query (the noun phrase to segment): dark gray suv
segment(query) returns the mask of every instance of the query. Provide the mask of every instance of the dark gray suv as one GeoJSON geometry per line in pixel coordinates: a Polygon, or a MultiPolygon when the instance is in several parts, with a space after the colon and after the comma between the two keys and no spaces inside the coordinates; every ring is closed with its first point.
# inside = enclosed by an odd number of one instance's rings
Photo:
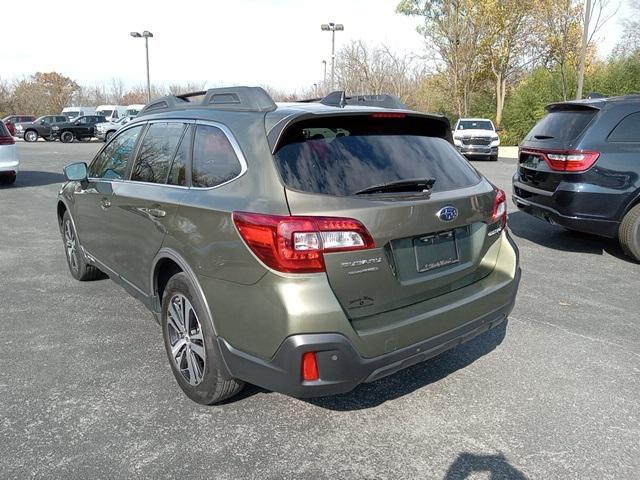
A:
{"type": "Polygon", "coordinates": [[[191,399],[208,405],[238,393],[244,381],[303,398],[345,392],[433,356],[504,322],[514,304],[520,273],[517,250],[506,230],[506,195],[481,176],[454,148],[448,121],[444,117],[409,111],[391,96],[347,96],[341,91],[315,102],[276,104],[261,88],[235,87],[162,98],[150,103],[132,122],[118,132],[89,163],[72,164],[64,170],[68,181],[60,190],[57,211],[71,274],[80,281],[108,275],[145,304],[161,324],[168,357],[179,385],[191,399]]]}

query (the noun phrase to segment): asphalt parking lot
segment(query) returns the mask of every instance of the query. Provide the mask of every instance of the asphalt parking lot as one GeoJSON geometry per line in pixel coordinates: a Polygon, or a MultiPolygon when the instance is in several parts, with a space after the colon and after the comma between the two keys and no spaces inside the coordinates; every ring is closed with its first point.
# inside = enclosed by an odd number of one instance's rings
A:
{"type": "MultiPolygon", "coordinates": [[[[68,273],[55,216],[55,201],[65,163],[91,159],[101,143],[17,143],[22,170],[14,187],[0,187],[0,342],[3,362],[0,371],[0,478],[279,478],[578,479],[638,478],[640,456],[640,266],[625,258],[616,242],[570,232],[512,211],[508,222],[520,250],[523,275],[518,299],[506,331],[493,331],[429,361],[345,395],[303,401],[249,386],[239,398],[221,406],[204,407],[191,402],[176,385],[165,355],[160,328],[145,308],[110,280],[78,283],[68,273]]],[[[473,162],[476,167],[509,193],[515,161],[502,159],[498,162],[473,162]]]]}

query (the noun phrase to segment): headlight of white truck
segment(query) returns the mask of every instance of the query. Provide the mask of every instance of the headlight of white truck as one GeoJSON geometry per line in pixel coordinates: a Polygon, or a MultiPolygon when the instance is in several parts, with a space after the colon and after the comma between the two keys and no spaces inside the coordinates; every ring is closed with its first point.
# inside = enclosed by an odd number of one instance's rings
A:
{"type": "Polygon", "coordinates": [[[491,142],[491,147],[495,147],[500,145],[500,140],[498,136],[497,135],[494,137],[492,137],[491,142]]]}

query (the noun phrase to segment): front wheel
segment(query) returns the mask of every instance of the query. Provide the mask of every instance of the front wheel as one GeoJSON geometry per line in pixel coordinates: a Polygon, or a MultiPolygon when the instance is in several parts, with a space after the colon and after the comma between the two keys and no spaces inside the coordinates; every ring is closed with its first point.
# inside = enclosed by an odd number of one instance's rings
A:
{"type": "Polygon", "coordinates": [[[38,137],[38,136],[37,132],[33,130],[28,130],[30,131],[25,132],[24,136],[24,140],[27,142],[33,142],[37,141],[38,137]]]}
{"type": "Polygon", "coordinates": [[[73,142],[74,138],[74,136],[72,132],[68,131],[65,131],[61,133],[60,138],[61,142],[65,143],[69,143],[73,142]]]}
{"type": "Polygon", "coordinates": [[[490,161],[496,162],[497,160],[498,162],[498,155],[491,155],[490,157],[490,161]]]}
{"type": "Polygon", "coordinates": [[[640,261],[640,204],[633,207],[625,216],[619,227],[619,240],[622,248],[626,255],[630,256],[637,261],[640,261]]]}
{"type": "Polygon", "coordinates": [[[65,250],[65,254],[71,275],[77,280],[82,281],[94,280],[103,277],[102,272],[94,266],[87,263],[80,250],[80,246],[77,239],[77,235],[69,213],[65,211],[62,222],[62,234],[65,250]]]}
{"type": "Polygon", "coordinates": [[[229,377],[224,368],[214,331],[205,314],[205,308],[186,274],[178,273],[169,280],[163,294],[162,303],[161,321],[166,352],[174,375],[180,387],[189,398],[198,403],[208,405],[219,402],[235,395],[243,388],[243,382],[229,377]]]}

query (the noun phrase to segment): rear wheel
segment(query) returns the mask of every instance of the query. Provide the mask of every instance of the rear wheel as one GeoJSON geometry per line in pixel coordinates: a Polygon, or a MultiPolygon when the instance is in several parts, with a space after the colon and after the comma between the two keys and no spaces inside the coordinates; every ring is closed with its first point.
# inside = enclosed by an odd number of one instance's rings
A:
{"type": "Polygon", "coordinates": [[[63,226],[62,233],[66,257],[70,272],[75,279],[81,281],[86,281],[98,279],[103,277],[102,272],[94,266],[87,263],[81,252],[74,226],[69,213],[65,211],[62,222],[63,226]]]}
{"type": "Polygon", "coordinates": [[[38,137],[38,135],[36,131],[32,130],[29,130],[24,133],[24,140],[27,142],[33,142],[37,141],[38,137]]]}
{"type": "Polygon", "coordinates": [[[73,142],[74,138],[74,136],[72,132],[70,131],[63,131],[60,136],[60,140],[64,143],[69,143],[73,142]]]}
{"type": "Polygon", "coordinates": [[[627,213],[623,219],[619,228],[619,240],[623,250],[627,255],[633,258],[637,261],[640,261],[640,204],[638,204],[627,213]]]}
{"type": "Polygon", "coordinates": [[[206,317],[204,306],[186,274],[178,273],[169,280],[163,294],[161,320],[165,347],[173,373],[179,385],[187,396],[195,402],[207,405],[217,403],[238,393],[243,387],[243,382],[229,377],[224,370],[223,363],[213,328],[206,317]]]}

